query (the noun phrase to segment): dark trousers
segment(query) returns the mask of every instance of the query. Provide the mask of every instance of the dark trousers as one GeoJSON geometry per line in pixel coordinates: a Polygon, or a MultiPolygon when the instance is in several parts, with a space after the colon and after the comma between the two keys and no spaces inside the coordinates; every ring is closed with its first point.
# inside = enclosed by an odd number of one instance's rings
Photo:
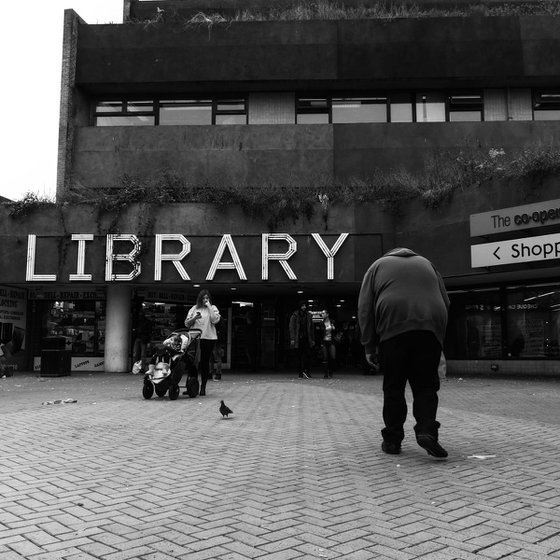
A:
{"type": "Polygon", "coordinates": [[[384,376],[383,383],[384,402],[383,407],[383,419],[386,427],[381,432],[385,441],[400,444],[404,436],[404,425],[407,414],[407,405],[405,397],[405,391],[407,380],[410,385],[413,398],[413,415],[416,421],[414,429],[416,434],[420,433],[433,435],[437,440],[439,424],[436,420],[440,384],[438,369],[442,348],[434,334],[428,331],[410,331],[394,337],[380,344],[380,366],[384,376]]]}
{"type": "Polygon", "coordinates": [[[210,376],[210,361],[216,340],[200,339],[200,356],[199,369],[201,380],[201,389],[205,389],[208,380],[210,376]]]}
{"type": "Polygon", "coordinates": [[[298,373],[302,373],[305,372],[310,373],[311,360],[310,357],[310,350],[309,341],[305,338],[303,339],[299,339],[299,343],[297,348],[295,350],[298,368],[298,373]]]}

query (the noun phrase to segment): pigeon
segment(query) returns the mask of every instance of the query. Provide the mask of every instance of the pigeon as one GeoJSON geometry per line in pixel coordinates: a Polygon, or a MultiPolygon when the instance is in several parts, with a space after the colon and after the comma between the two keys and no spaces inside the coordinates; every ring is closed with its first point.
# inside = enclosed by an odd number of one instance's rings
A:
{"type": "Polygon", "coordinates": [[[221,404],[219,410],[222,415],[222,417],[228,417],[229,414],[233,414],[233,411],[225,404],[223,400],[222,399],[221,404]]]}

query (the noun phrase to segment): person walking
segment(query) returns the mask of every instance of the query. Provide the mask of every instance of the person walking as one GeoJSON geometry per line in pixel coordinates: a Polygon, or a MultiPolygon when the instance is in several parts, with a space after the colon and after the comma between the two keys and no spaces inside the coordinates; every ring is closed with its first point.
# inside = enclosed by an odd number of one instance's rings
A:
{"type": "Polygon", "coordinates": [[[314,345],[314,341],[313,322],[311,313],[307,309],[307,303],[301,300],[298,307],[292,314],[289,321],[290,348],[295,350],[297,362],[299,378],[311,378],[311,357],[310,352],[314,345]]]}
{"type": "Polygon", "coordinates": [[[376,260],[364,274],[358,301],[358,319],[367,361],[372,364],[376,346],[379,345],[379,362],[383,376],[383,418],[385,426],[381,431],[383,439],[382,448],[385,453],[399,454],[404,436],[404,425],[407,414],[405,391],[407,380],[410,385],[413,398],[413,415],[416,421],[414,428],[417,443],[434,457],[443,458],[449,454],[438,442],[440,424],[436,419],[440,384],[438,369],[447,324],[449,301],[441,275],[428,259],[407,248],[395,248],[376,260]]]}
{"type": "Polygon", "coordinates": [[[330,317],[329,311],[325,309],[322,313],[322,320],[320,324],[321,328],[321,339],[324,373],[324,378],[332,378],[336,360],[336,344],[335,337],[336,329],[334,321],[330,317]]]}
{"type": "Polygon", "coordinates": [[[210,376],[210,361],[217,338],[216,324],[220,321],[220,314],[217,307],[211,303],[211,297],[208,290],[204,289],[198,293],[196,304],[192,306],[188,313],[184,323],[187,328],[195,328],[201,330],[200,343],[200,359],[199,366],[201,381],[199,396],[204,396],[206,393],[206,388],[207,382],[210,376]]]}

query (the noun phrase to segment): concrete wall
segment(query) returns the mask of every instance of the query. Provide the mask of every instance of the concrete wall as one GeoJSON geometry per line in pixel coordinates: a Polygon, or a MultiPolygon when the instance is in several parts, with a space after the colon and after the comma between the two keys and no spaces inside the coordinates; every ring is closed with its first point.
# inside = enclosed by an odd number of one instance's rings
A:
{"type": "MultiPolygon", "coordinates": [[[[290,233],[298,241],[298,254],[290,261],[300,273],[298,279],[304,282],[325,283],[325,259],[310,236],[310,232],[319,232],[332,245],[341,231],[353,234],[344,248],[345,256],[340,259],[335,278],[337,282],[357,285],[371,262],[385,251],[395,246],[408,246],[430,258],[441,271],[449,287],[473,283],[494,285],[498,282],[540,278],[558,278],[558,263],[537,263],[533,266],[513,265],[487,270],[470,268],[470,247],[473,241],[470,237],[469,220],[471,214],[558,198],[558,177],[550,177],[532,184],[524,181],[496,181],[456,191],[449,202],[440,204],[437,209],[429,209],[419,198],[403,204],[397,216],[376,203],[351,206],[331,205],[326,219],[318,202],[313,217],[280,222],[273,231],[290,233]]],[[[77,243],[70,241],[70,233],[93,233],[96,239],[87,245],[86,271],[93,274],[93,284],[104,284],[105,234],[118,232],[138,234],[145,245],[142,255],[142,275],[131,284],[154,284],[154,233],[181,233],[191,240],[192,249],[185,262],[193,282],[203,282],[223,233],[232,233],[250,282],[261,285],[260,264],[260,235],[270,231],[267,221],[269,215],[251,216],[234,205],[223,208],[200,204],[175,204],[164,206],[148,206],[132,202],[122,213],[111,212],[101,213],[90,205],[43,208],[19,218],[9,218],[9,206],[0,204],[0,264],[3,270],[3,284],[25,284],[27,237],[31,233],[40,236],[38,240],[35,273],[58,274],[58,284],[68,283],[68,275],[76,272],[77,243]]],[[[167,263],[161,283],[183,283],[171,264],[167,263]]],[[[226,285],[239,279],[234,271],[221,273],[217,282],[226,285]]],[[[269,280],[289,284],[286,275],[278,269],[269,280]]],[[[126,253],[132,249],[125,245],[126,253]]]]}
{"type": "Polygon", "coordinates": [[[344,181],[354,178],[368,178],[378,169],[397,169],[422,170],[427,159],[440,151],[502,148],[507,152],[537,145],[557,145],[560,138],[560,122],[509,122],[479,123],[398,123],[376,124],[298,125],[162,127],[89,127],[76,129],[73,159],[73,182],[90,187],[117,185],[122,174],[149,177],[169,172],[183,176],[194,182],[207,181],[222,184],[257,184],[270,180],[280,183],[297,180],[300,184],[333,179],[344,181]]]}
{"type": "Polygon", "coordinates": [[[128,91],[176,87],[187,83],[189,88],[210,87],[214,92],[221,87],[230,89],[255,87],[252,82],[268,83],[265,87],[292,89],[295,81],[307,86],[324,87],[331,82],[342,88],[346,82],[367,87],[440,87],[445,84],[457,86],[454,80],[461,78],[461,87],[472,85],[491,87],[529,85],[537,80],[550,79],[560,74],[560,39],[557,34],[560,17],[545,16],[509,17],[487,17],[336,21],[240,22],[195,26],[154,24],[100,25],[82,27],[79,32],[76,84],[92,91],[106,91],[109,86],[115,93],[121,84],[128,91]]]}

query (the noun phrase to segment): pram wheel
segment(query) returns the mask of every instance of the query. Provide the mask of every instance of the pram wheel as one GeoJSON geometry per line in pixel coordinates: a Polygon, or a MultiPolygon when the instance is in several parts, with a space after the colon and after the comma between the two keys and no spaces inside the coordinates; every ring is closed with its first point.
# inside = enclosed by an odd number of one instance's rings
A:
{"type": "Polygon", "coordinates": [[[193,376],[188,376],[186,382],[186,390],[189,397],[193,398],[197,396],[199,392],[199,385],[198,378],[193,376]]]}
{"type": "Polygon", "coordinates": [[[175,400],[178,398],[180,391],[179,386],[177,385],[172,385],[169,389],[169,399],[171,400],[175,400]]]}
{"type": "Polygon", "coordinates": [[[144,382],[143,388],[142,390],[142,394],[145,399],[150,399],[153,395],[154,390],[153,385],[151,382],[144,382]]]}
{"type": "Polygon", "coordinates": [[[161,384],[157,384],[155,387],[155,391],[158,397],[164,397],[166,392],[167,392],[167,387],[164,386],[166,385],[161,384]]]}

